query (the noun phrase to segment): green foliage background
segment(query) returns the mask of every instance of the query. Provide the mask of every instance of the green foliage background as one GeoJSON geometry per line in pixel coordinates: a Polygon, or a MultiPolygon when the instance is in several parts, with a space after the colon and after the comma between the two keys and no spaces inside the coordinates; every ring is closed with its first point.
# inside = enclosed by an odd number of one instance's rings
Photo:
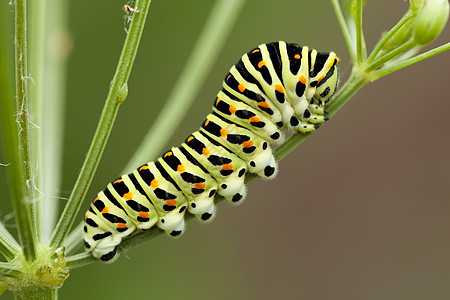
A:
{"type": "MultiPolygon", "coordinates": [[[[280,175],[272,182],[256,180],[250,184],[247,200],[237,208],[221,202],[215,221],[205,226],[191,221],[183,238],[174,240],[160,237],[129,251],[112,265],[95,264],[73,271],[60,292],[61,299],[113,299],[130,298],[159,299],[449,299],[448,280],[450,276],[450,243],[448,237],[450,203],[449,190],[450,168],[448,132],[449,125],[448,69],[450,56],[448,52],[367,85],[351,102],[309,140],[280,163],[280,175]]],[[[130,81],[128,98],[122,107],[89,195],[93,196],[108,182],[117,177],[163,105],[185,63],[214,1],[168,1],[154,0],[130,81]]],[[[99,0],[92,2],[70,1],[70,31],[73,47],[69,62],[63,189],[62,195],[67,197],[82,163],[94,131],[125,36],[122,1],[99,0]]],[[[187,114],[183,124],[169,146],[179,144],[186,135],[196,129],[208,111],[226,73],[242,54],[261,43],[284,40],[310,46],[323,51],[334,51],[339,55],[342,80],[349,74],[351,67],[345,44],[329,1],[248,0],[236,25],[212,72],[200,91],[196,103],[187,114]]],[[[407,9],[407,3],[400,0],[379,0],[366,2],[364,25],[369,48],[375,43],[381,31],[390,28],[407,9]]],[[[4,172],[1,168],[0,191],[8,190],[4,172]]],[[[9,210],[3,197],[1,216],[7,221],[9,210]]],[[[439,41],[448,41],[450,30],[448,25],[439,41]]],[[[86,199],[84,211],[91,199],[86,199]]]]}

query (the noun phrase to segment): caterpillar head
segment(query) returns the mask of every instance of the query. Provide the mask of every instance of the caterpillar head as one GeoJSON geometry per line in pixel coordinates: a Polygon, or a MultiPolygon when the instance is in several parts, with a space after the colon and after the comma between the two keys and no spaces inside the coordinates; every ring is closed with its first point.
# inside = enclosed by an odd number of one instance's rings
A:
{"type": "Polygon", "coordinates": [[[314,96],[314,99],[318,100],[322,103],[326,105],[330,103],[332,97],[336,91],[339,77],[339,71],[337,65],[339,60],[335,53],[331,52],[332,53],[320,53],[317,55],[326,55],[327,57],[322,69],[317,75],[317,80],[318,82],[314,96]]]}

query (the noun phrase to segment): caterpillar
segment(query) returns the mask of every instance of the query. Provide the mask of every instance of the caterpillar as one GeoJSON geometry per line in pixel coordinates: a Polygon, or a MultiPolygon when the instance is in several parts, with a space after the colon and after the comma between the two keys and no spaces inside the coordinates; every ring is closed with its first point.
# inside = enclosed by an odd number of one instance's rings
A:
{"type": "Polygon", "coordinates": [[[118,248],[123,238],[139,230],[147,230],[156,226],[171,236],[180,236],[185,226],[184,216],[187,211],[202,221],[209,221],[215,214],[214,197],[218,194],[234,204],[242,201],[246,197],[245,174],[250,172],[267,179],[273,178],[278,170],[270,145],[280,143],[283,139],[283,129],[305,133],[315,131],[327,118],[324,108],[330,102],[337,87],[339,72],[337,67],[338,59],[335,53],[318,52],[305,46],[281,41],[261,45],[245,54],[228,72],[214,102],[212,110],[199,129],[187,137],[179,147],[173,147],[156,160],[143,165],[129,174],[120,177],[107,185],[92,202],[85,216],[83,234],[85,248],[96,258],[105,261],[113,261],[118,255],[118,248]]]}

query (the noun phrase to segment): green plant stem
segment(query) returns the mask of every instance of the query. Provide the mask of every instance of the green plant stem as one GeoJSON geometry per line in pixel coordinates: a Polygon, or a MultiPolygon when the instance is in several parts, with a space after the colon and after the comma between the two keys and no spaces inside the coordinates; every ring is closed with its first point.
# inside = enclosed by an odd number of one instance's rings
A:
{"type": "Polygon", "coordinates": [[[39,127],[33,130],[32,149],[38,149],[38,168],[35,180],[38,188],[41,193],[37,195],[40,199],[39,212],[37,219],[42,219],[46,222],[40,222],[40,229],[43,242],[48,242],[56,222],[59,202],[57,196],[62,176],[62,159],[65,93],[66,63],[71,43],[68,37],[67,25],[68,5],[66,0],[36,0],[31,2],[32,22],[30,33],[31,48],[30,53],[30,72],[35,82],[30,89],[31,109],[35,117],[34,122],[39,127]]]}
{"type": "Polygon", "coordinates": [[[332,102],[326,109],[330,118],[336,114],[342,107],[345,104],[350,100],[352,96],[356,94],[368,81],[364,76],[361,76],[357,69],[353,69],[353,70],[349,78],[345,83],[339,90],[334,97],[332,102]]]}
{"type": "Polygon", "coordinates": [[[14,238],[4,226],[1,222],[0,224],[0,253],[9,261],[13,260],[20,252],[21,250],[20,246],[14,238]]]}
{"type": "Polygon", "coordinates": [[[126,95],[125,91],[133,63],[136,55],[148,12],[151,0],[140,0],[136,4],[140,12],[134,14],[122,51],[110,88],[100,120],[86,158],[65,208],[53,234],[51,239],[50,246],[56,248],[61,246],[71,227],[76,217],[94,175],[113,125],[119,106],[125,99],[126,95]]]}
{"type": "Polygon", "coordinates": [[[42,124],[41,125],[42,106],[44,98],[43,95],[44,65],[45,33],[44,34],[46,17],[45,10],[46,0],[35,0],[30,2],[30,14],[29,53],[30,60],[29,69],[29,73],[34,82],[30,87],[29,91],[30,105],[30,118],[35,126],[30,128],[30,144],[32,159],[33,162],[38,162],[34,175],[34,183],[36,187],[34,191],[34,198],[36,202],[36,225],[38,229],[38,241],[40,237],[41,204],[44,200],[42,196],[38,191],[42,191],[42,175],[43,171],[42,160],[41,134],[42,124]]]}
{"type": "Polygon", "coordinates": [[[411,65],[429,58],[436,55],[444,52],[450,50],[450,42],[445,44],[424,53],[418,55],[414,57],[398,62],[393,64],[388,67],[382,68],[379,70],[373,71],[372,74],[374,80],[378,79],[382,77],[390,74],[396,71],[411,65]]]}
{"type": "Polygon", "coordinates": [[[411,11],[408,11],[398,23],[382,37],[382,38],[376,45],[374,49],[367,59],[367,63],[372,63],[374,59],[375,59],[382,49],[386,44],[412,17],[412,15],[411,11]]]}
{"type": "Polygon", "coordinates": [[[360,63],[365,60],[366,56],[365,51],[365,44],[363,35],[362,20],[362,0],[356,0],[356,14],[355,18],[356,34],[356,41],[357,55],[357,59],[358,63],[360,63]]]}
{"type": "Polygon", "coordinates": [[[27,290],[17,291],[14,292],[14,299],[17,300],[49,300],[58,299],[57,294],[57,290],[55,289],[45,288],[41,288],[36,290],[31,291],[27,290]]]}
{"type": "Polygon", "coordinates": [[[156,157],[163,149],[180,124],[183,120],[183,116],[188,112],[193,101],[211,68],[219,53],[225,43],[243,5],[246,0],[217,0],[200,35],[182,72],[169,97],[154,123],[144,138],[142,142],[124,169],[123,173],[128,173],[137,166],[156,157]]]}
{"type": "Polygon", "coordinates": [[[354,62],[358,61],[357,60],[356,50],[354,45],[354,41],[350,33],[345,17],[343,13],[340,5],[339,0],[331,0],[331,2],[335,11],[336,16],[342,32],[347,45],[351,59],[354,62]]]}
{"type": "Polygon", "coordinates": [[[14,264],[8,263],[0,262],[0,276],[16,276],[20,274],[22,273],[19,271],[19,267],[14,264]]]}
{"type": "Polygon", "coordinates": [[[65,240],[64,243],[65,251],[66,255],[71,253],[79,248],[81,248],[82,244],[82,240],[81,235],[82,237],[82,231],[84,224],[83,220],[82,222],[75,226],[75,227],[68,236],[65,240]]]}
{"type": "Polygon", "coordinates": [[[23,248],[25,257],[29,262],[36,257],[37,231],[35,219],[35,205],[33,195],[33,176],[31,166],[30,141],[29,129],[28,92],[28,77],[27,64],[28,60],[27,53],[27,15],[26,0],[15,0],[15,57],[16,111],[16,120],[18,128],[18,164],[11,165],[11,168],[18,168],[16,176],[20,176],[11,179],[21,181],[13,183],[18,185],[17,193],[13,198],[13,204],[20,242],[23,248]]]}
{"type": "MultiPolygon", "coordinates": [[[[22,181],[18,167],[13,168],[12,165],[18,166],[19,164],[17,153],[17,130],[14,116],[15,112],[14,103],[12,78],[14,73],[12,61],[14,60],[13,52],[11,47],[13,40],[10,38],[12,34],[12,27],[8,25],[12,23],[12,17],[8,10],[4,7],[0,7],[0,99],[0,116],[3,140],[0,144],[4,146],[7,161],[6,166],[1,166],[0,168],[6,168],[10,179],[11,195],[14,197],[19,194],[17,183],[22,181]]],[[[0,222],[0,252],[8,261],[12,259],[21,251],[20,246],[4,226],[0,222]]],[[[3,191],[3,198],[8,196],[3,191]]],[[[8,4],[4,3],[5,6],[8,4]]]]}
{"type": "Polygon", "coordinates": [[[372,71],[378,68],[387,62],[391,60],[397,56],[412,48],[412,47],[416,45],[416,43],[412,40],[408,42],[391,51],[380,57],[370,64],[368,66],[365,71],[368,72],[372,71]]]}

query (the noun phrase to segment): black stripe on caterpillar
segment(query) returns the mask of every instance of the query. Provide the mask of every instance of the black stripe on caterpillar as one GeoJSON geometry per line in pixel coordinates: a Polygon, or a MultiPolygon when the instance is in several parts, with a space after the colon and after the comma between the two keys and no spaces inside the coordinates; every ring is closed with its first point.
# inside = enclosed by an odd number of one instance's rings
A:
{"type": "Polygon", "coordinates": [[[103,261],[111,261],[117,257],[117,248],[123,239],[137,230],[147,230],[156,225],[171,236],[180,236],[185,226],[184,216],[187,211],[203,221],[212,219],[214,212],[214,198],[217,194],[234,203],[242,201],[246,194],[244,179],[247,171],[269,180],[276,175],[278,169],[270,145],[280,143],[283,139],[283,129],[303,133],[315,131],[326,119],[324,108],[330,101],[336,89],[338,80],[337,55],[333,52],[327,53],[281,41],[261,45],[245,54],[230,70],[226,77],[214,103],[213,110],[206,118],[199,130],[191,134],[181,146],[172,148],[155,161],[143,165],[130,174],[124,175],[109,184],[95,198],[86,214],[83,234],[85,248],[95,257],[103,261]]]}

